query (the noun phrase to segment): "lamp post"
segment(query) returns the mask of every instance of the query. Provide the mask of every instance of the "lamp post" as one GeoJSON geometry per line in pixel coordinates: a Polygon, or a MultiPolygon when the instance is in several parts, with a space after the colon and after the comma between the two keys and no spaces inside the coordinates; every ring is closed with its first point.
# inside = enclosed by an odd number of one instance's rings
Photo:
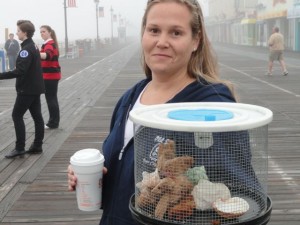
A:
{"type": "Polygon", "coordinates": [[[114,11],[112,7],[112,5],[110,10],[111,12],[111,44],[113,41],[113,11],[114,11]]]}
{"type": "Polygon", "coordinates": [[[96,23],[97,37],[97,45],[99,41],[99,35],[98,22],[99,14],[98,16],[99,11],[98,13],[99,9],[98,10],[99,6],[98,8],[99,4],[99,0],[94,0],[96,7],[96,23]]]}
{"type": "Polygon", "coordinates": [[[67,9],[66,0],[64,0],[64,11],[65,27],[65,57],[67,56],[68,50],[68,39],[67,24],[67,9]]]}

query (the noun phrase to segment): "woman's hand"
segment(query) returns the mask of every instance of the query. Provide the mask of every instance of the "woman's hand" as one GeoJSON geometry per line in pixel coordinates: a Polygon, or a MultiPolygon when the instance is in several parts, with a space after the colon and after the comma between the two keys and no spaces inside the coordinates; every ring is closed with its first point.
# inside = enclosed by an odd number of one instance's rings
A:
{"type": "Polygon", "coordinates": [[[68,190],[70,191],[74,191],[76,189],[77,179],[71,166],[70,164],[68,167],[68,190]]]}
{"type": "MultiPolygon", "coordinates": [[[[77,177],[75,175],[71,165],[69,165],[68,168],[68,190],[70,191],[74,191],[76,188],[77,181],[77,177]]],[[[107,172],[107,168],[105,167],[103,167],[103,174],[104,176],[107,172]]]]}

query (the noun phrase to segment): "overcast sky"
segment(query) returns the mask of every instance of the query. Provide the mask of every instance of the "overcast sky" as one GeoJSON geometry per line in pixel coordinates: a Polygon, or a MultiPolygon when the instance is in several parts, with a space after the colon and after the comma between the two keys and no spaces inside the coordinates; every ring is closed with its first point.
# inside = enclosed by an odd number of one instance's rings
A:
{"type": "MultiPolygon", "coordinates": [[[[16,33],[16,21],[20,19],[27,19],[32,21],[36,28],[36,32],[33,38],[36,40],[41,40],[39,32],[39,27],[45,24],[51,26],[56,32],[59,42],[63,42],[65,39],[65,26],[63,0],[0,0],[0,44],[5,43],[5,28],[8,28],[10,33],[16,33]]],[[[100,6],[104,7],[104,18],[98,18],[99,34],[100,38],[111,36],[111,14],[110,9],[113,8],[113,13],[119,16],[120,15],[128,21],[127,32],[130,35],[139,35],[140,29],[141,18],[144,12],[147,0],[100,0],[99,5],[100,6]]],[[[96,24],[96,8],[94,0],[76,0],[77,8],[67,8],[67,17],[68,37],[69,41],[80,39],[90,38],[94,39],[97,37],[96,24]]],[[[117,21],[114,25],[114,36],[117,36],[117,21]]],[[[208,0],[199,0],[203,2],[208,0]]]]}
{"type": "MultiPolygon", "coordinates": [[[[56,32],[59,40],[64,41],[65,37],[64,9],[63,4],[64,0],[0,0],[0,43],[5,42],[5,28],[9,28],[9,32],[16,33],[16,21],[20,19],[27,19],[33,22],[37,31],[34,36],[34,39],[40,39],[40,36],[38,32],[40,26],[46,24],[51,26],[56,32]]],[[[99,34],[100,38],[111,36],[111,24],[110,9],[113,8],[115,14],[127,19],[129,23],[128,32],[139,34],[141,18],[143,14],[147,0],[100,0],[99,5],[100,6],[104,7],[104,18],[98,18],[99,28],[99,34]]],[[[68,34],[69,40],[89,38],[96,38],[97,34],[96,27],[96,8],[94,0],[76,0],[76,8],[67,8],[68,34]]],[[[118,23],[114,23],[114,28],[116,29],[118,23]]],[[[117,34],[115,29],[114,34],[117,34]]]]}

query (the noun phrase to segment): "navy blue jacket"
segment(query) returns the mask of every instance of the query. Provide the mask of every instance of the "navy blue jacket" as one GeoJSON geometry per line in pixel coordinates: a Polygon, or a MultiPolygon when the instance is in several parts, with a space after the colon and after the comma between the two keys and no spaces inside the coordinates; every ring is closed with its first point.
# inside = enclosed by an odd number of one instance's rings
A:
{"type": "MultiPolygon", "coordinates": [[[[114,110],[111,121],[110,132],[103,144],[103,151],[105,159],[105,166],[108,170],[108,172],[103,179],[103,195],[102,202],[103,214],[100,223],[102,225],[135,225],[128,207],[130,198],[135,191],[134,166],[134,142],[132,138],[125,148],[121,159],[119,159],[120,153],[124,144],[124,136],[125,126],[129,113],[141,92],[150,81],[149,79],[145,79],[137,84],[123,95],[118,102],[114,110]]],[[[167,103],[188,102],[235,102],[234,98],[227,87],[222,84],[208,84],[205,80],[197,81],[190,84],[167,103]]]]}
{"type": "Polygon", "coordinates": [[[16,78],[16,88],[17,94],[24,95],[39,95],[45,92],[45,88],[42,73],[40,53],[39,50],[33,41],[32,38],[28,38],[21,43],[21,50],[18,55],[16,62],[16,68],[12,71],[5,72],[0,74],[0,79],[11,79],[16,78]]]}

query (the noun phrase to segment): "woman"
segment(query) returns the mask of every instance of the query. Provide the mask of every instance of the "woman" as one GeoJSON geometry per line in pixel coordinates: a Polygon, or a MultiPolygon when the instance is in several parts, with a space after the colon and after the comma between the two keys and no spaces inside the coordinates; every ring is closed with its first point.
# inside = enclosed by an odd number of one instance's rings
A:
{"type": "Polygon", "coordinates": [[[35,44],[32,39],[35,31],[34,25],[29,20],[19,20],[17,23],[17,35],[20,41],[22,41],[21,46],[21,50],[18,55],[16,63],[16,68],[13,70],[8,72],[0,73],[0,79],[9,79],[16,78],[16,89],[17,95],[13,109],[12,116],[15,128],[16,138],[16,142],[15,149],[5,156],[7,158],[13,158],[17,156],[25,154],[26,129],[23,117],[28,109],[34,121],[35,131],[35,137],[33,142],[27,153],[34,154],[42,153],[42,147],[44,135],[44,122],[41,111],[41,106],[40,95],[44,93],[45,89],[42,74],[40,54],[35,44]]]}
{"type": "MultiPolygon", "coordinates": [[[[102,225],[135,225],[128,207],[129,200],[135,190],[134,171],[134,156],[133,125],[128,119],[128,114],[131,109],[149,105],[165,103],[214,101],[219,102],[236,102],[231,86],[218,78],[217,66],[204,26],[202,11],[197,1],[191,0],[154,0],[148,1],[142,23],[142,47],[143,67],[147,78],[141,81],[123,95],[117,104],[112,116],[110,132],[103,145],[103,151],[105,158],[105,166],[103,182],[103,198],[102,203],[103,213],[100,223],[102,225]]],[[[69,165],[69,190],[75,190],[76,180],[72,169],[69,165]]],[[[158,160],[150,157],[146,160],[150,165],[158,160]]]]}
{"type": "Polygon", "coordinates": [[[43,76],[46,90],[45,93],[46,101],[48,106],[49,114],[49,119],[45,126],[45,129],[55,129],[59,127],[60,117],[60,113],[58,99],[57,95],[58,89],[58,83],[61,78],[61,70],[60,65],[58,60],[59,58],[59,51],[58,44],[55,32],[51,27],[47,25],[40,26],[40,32],[41,36],[44,41],[44,43],[41,48],[40,54],[42,61],[43,76]]]}

